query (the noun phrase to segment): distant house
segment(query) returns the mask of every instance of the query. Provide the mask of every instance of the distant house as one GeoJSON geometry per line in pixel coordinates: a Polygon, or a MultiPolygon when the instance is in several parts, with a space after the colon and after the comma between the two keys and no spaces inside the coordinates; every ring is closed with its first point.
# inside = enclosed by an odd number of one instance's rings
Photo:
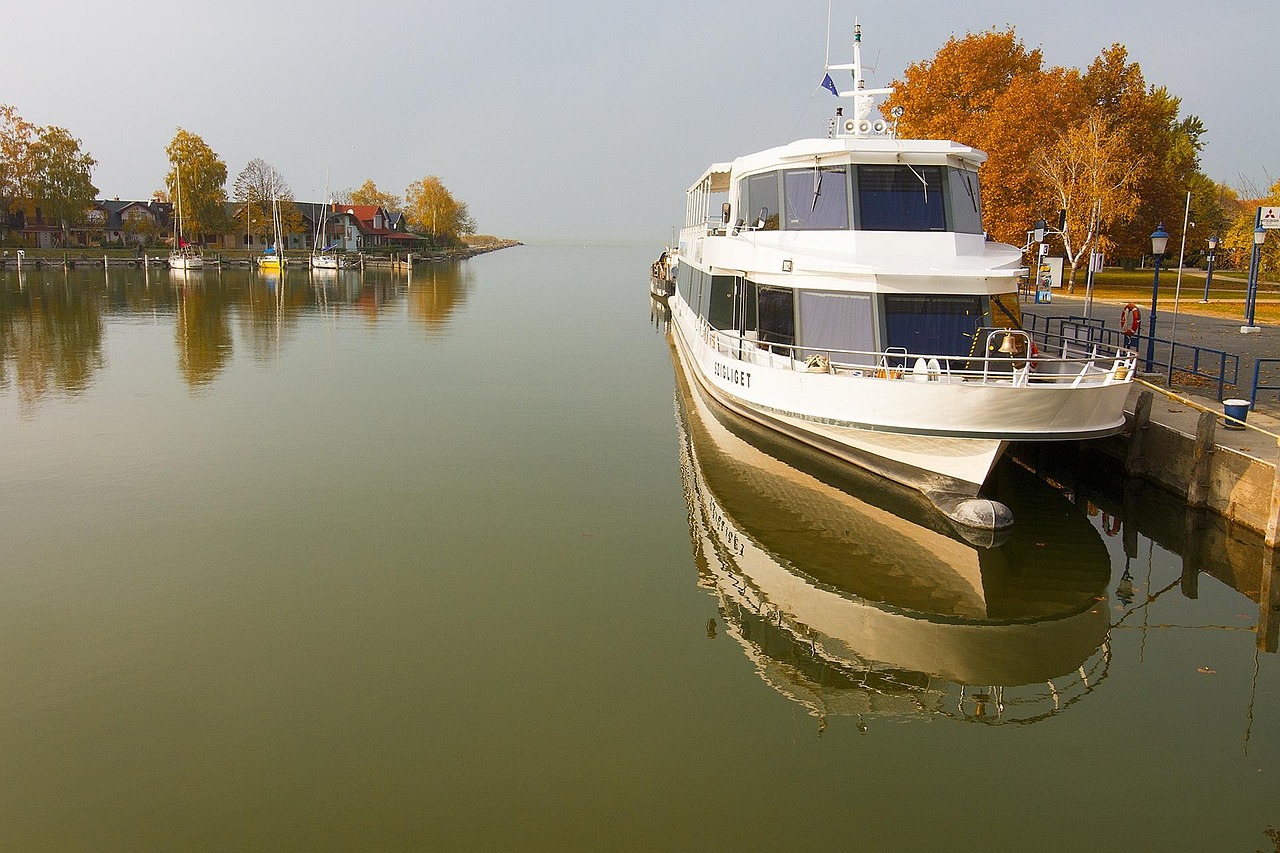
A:
{"type": "MultiPolygon", "coordinates": [[[[344,251],[356,252],[376,247],[399,248],[408,251],[418,246],[421,238],[408,232],[405,217],[401,213],[389,214],[380,206],[330,204],[326,213],[326,204],[294,201],[295,205],[302,217],[303,227],[301,231],[289,231],[284,236],[285,247],[290,250],[309,251],[315,247],[317,224],[323,214],[325,218],[325,234],[321,240],[321,249],[332,246],[344,251]]],[[[227,218],[232,225],[232,232],[222,236],[218,242],[221,247],[230,249],[239,248],[257,249],[262,247],[262,236],[235,229],[235,223],[244,221],[244,207],[238,203],[228,203],[227,218]]],[[[272,242],[269,236],[265,243],[272,242]]]]}
{"type": "Polygon", "coordinates": [[[340,247],[347,251],[357,251],[378,247],[387,247],[410,250],[418,246],[421,238],[408,232],[406,219],[401,213],[389,214],[380,206],[368,205],[335,205],[330,215],[334,223],[333,237],[340,242],[340,247]]]}
{"type": "Polygon", "coordinates": [[[36,248],[83,247],[106,245],[143,245],[165,236],[171,226],[172,205],[159,202],[112,200],[95,200],[81,222],[70,224],[64,234],[61,222],[46,219],[40,206],[19,206],[18,210],[8,214],[4,230],[19,236],[25,245],[36,248]]]}
{"type": "Polygon", "coordinates": [[[96,229],[99,241],[132,245],[142,245],[166,236],[171,227],[172,205],[160,202],[124,201],[114,199],[109,201],[97,201],[88,216],[89,223],[96,229]]]}

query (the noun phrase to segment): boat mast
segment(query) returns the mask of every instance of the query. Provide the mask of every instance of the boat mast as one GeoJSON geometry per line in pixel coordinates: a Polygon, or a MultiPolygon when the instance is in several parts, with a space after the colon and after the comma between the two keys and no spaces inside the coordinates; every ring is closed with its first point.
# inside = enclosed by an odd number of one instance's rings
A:
{"type": "Polygon", "coordinates": [[[837,130],[842,135],[864,136],[884,134],[889,128],[883,120],[872,121],[868,118],[875,107],[876,97],[893,94],[893,88],[866,89],[861,60],[861,45],[862,35],[860,23],[855,21],[853,45],[852,43],[853,63],[827,65],[828,78],[831,71],[847,70],[851,72],[854,88],[850,90],[836,91],[837,97],[854,100],[854,119],[843,120],[837,130]]]}

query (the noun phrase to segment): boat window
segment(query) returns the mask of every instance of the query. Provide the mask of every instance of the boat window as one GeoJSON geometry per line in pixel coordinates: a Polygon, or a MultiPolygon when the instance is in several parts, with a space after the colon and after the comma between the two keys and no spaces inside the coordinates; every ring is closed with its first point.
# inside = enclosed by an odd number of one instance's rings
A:
{"type": "Polygon", "coordinates": [[[736,293],[736,278],[732,276],[713,276],[711,280],[710,301],[707,316],[708,323],[714,328],[721,330],[728,330],[734,328],[734,304],[736,293]]]}
{"type": "Polygon", "coordinates": [[[949,169],[950,187],[950,195],[952,214],[953,230],[957,232],[979,234],[983,233],[979,180],[977,172],[960,169],[949,169]]]}
{"type": "Polygon", "coordinates": [[[794,293],[789,289],[759,287],[757,298],[758,339],[763,342],[767,342],[791,345],[795,342],[794,293]]]}
{"type": "Polygon", "coordinates": [[[693,305],[693,279],[694,269],[691,265],[682,263],[677,266],[677,286],[684,302],[688,305],[693,305]]]}
{"type": "Polygon", "coordinates": [[[946,227],[943,166],[913,166],[905,165],[861,165],[857,166],[859,217],[860,228],[864,230],[889,231],[945,231],[946,227]]]}
{"type": "Polygon", "coordinates": [[[973,335],[983,319],[983,305],[981,296],[885,295],[884,300],[886,347],[903,347],[912,355],[967,355],[970,351],[973,335]]]}
{"type": "Polygon", "coordinates": [[[711,276],[700,270],[695,273],[696,295],[695,293],[696,302],[694,303],[697,315],[705,319],[708,314],[710,304],[711,288],[711,276]]]}
{"type": "MultiPolygon", "coordinates": [[[[833,350],[864,352],[874,352],[874,330],[870,294],[801,291],[800,298],[799,327],[799,344],[804,347],[798,357],[805,358],[816,353],[826,354],[833,350]]],[[[858,359],[837,354],[830,356],[834,362],[858,363],[858,359]]]]}
{"type": "Polygon", "coordinates": [[[849,229],[848,175],[845,167],[824,167],[788,171],[784,173],[785,202],[786,219],[784,227],[788,230],[845,230],[849,229]]]}
{"type": "Polygon", "coordinates": [[[742,183],[741,204],[738,216],[745,220],[746,227],[764,230],[779,230],[779,184],[777,171],[750,176],[742,183]]]}

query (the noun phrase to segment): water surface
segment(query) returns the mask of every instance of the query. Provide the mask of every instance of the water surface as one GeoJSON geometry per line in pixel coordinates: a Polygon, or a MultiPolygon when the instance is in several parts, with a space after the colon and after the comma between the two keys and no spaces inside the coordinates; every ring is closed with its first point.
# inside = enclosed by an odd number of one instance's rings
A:
{"type": "Polygon", "coordinates": [[[1120,488],[1077,471],[1046,484],[1010,465],[992,483],[1020,519],[1009,540],[973,544],[913,502],[699,408],[674,371],[663,325],[646,295],[650,246],[539,245],[399,273],[266,277],[251,271],[29,270],[0,276],[0,650],[0,849],[752,849],[797,844],[884,849],[1272,849],[1280,818],[1273,777],[1280,761],[1278,657],[1257,648],[1263,570],[1256,542],[1220,523],[1188,520],[1156,492],[1120,488]]]}

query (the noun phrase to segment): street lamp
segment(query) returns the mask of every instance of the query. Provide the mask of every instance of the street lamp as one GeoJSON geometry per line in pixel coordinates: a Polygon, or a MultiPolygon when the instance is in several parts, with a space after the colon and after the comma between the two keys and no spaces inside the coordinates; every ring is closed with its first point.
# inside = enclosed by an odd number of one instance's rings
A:
{"type": "Polygon", "coordinates": [[[1260,327],[1254,325],[1254,320],[1259,274],[1260,256],[1261,248],[1266,238],[1266,230],[1259,224],[1253,232],[1253,245],[1246,301],[1246,325],[1241,327],[1241,333],[1255,333],[1260,331],[1260,327]]]}
{"type": "Polygon", "coordinates": [[[1147,347],[1145,368],[1148,373],[1153,370],[1155,339],[1155,331],[1160,267],[1169,237],[1162,224],[1158,224],[1156,231],[1151,234],[1152,251],[1154,258],[1154,268],[1153,291],[1149,321],[1147,347]]]}
{"type": "Polygon", "coordinates": [[[1202,303],[1208,303],[1216,250],[1219,241],[1216,234],[1208,238],[1208,262],[1205,287],[1202,303]]]}

